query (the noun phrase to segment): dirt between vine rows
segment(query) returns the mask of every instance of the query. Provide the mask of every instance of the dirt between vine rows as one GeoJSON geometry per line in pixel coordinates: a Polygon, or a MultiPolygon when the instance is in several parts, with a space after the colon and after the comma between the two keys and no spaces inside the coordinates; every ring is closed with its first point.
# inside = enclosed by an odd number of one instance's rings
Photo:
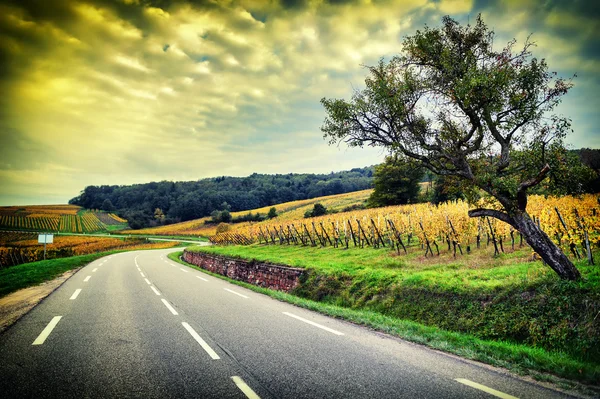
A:
{"type": "Polygon", "coordinates": [[[80,269],[75,269],[66,272],[54,279],[43,283],[37,286],[26,288],[12,293],[0,298],[0,333],[8,328],[66,281],[69,278],[80,269]]]}

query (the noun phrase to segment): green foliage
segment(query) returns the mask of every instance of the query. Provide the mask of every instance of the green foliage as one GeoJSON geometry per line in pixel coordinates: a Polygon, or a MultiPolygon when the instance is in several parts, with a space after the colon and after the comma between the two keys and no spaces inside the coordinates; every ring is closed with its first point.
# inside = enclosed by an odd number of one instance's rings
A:
{"type": "Polygon", "coordinates": [[[304,215],[305,218],[315,217],[324,215],[328,213],[326,207],[320,203],[315,203],[312,210],[307,210],[304,215]]]}
{"type": "Polygon", "coordinates": [[[218,211],[213,211],[211,214],[211,218],[210,223],[215,223],[213,224],[222,223],[229,223],[232,221],[232,217],[230,212],[228,211],[230,210],[224,209],[226,210],[218,211]]]}
{"type": "Polygon", "coordinates": [[[443,175],[435,177],[433,192],[431,198],[431,203],[438,204],[449,201],[454,201],[460,199],[465,199],[465,194],[460,191],[461,186],[455,177],[449,176],[444,176],[443,175]]]}
{"type": "Polygon", "coordinates": [[[368,200],[368,206],[375,207],[413,203],[417,200],[420,189],[419,183],[422,179],[424,175],[424,170],[413,161],[396,154],[392,156],[385,157],[385,162],[375,167],[374,180],[374,190],[368,200]]]}
{"type": "Polygon", "coordinates": [[[522,155],[517,155],[523,157],[522,162],[532,168],[536,168],[541,169],[545,163],[550,165],[549,178],[539,186],[535,188],[535,192],[541,194],[564,195],[578,195],[586,193],[596,193],[593,189],[593,182],[598,176],[592,168],[584,164],[578,154],[567,150],[561,143],[554,141],[550,143],[536,142],[531,144],[531,150],[522,155]]]}
{"type": "Polygon", "coordinates": [[[445,17],[440,28],[426,27],[405,39],[402,53],[391,60],[369,68],[364,89],[355,93],[351,101],[335,99],[321,99],[328,114],[321,129],[332,144],[342,140],[353,146],[373,145],[382,146],[416,160],[437,174],[457,176],[462,185],[477,187],[500,200],[509,213],[517,207],[517,195],[522,183],[536,177],[547,163],[558,172],[559,165],[565,161],[552,155],[564,148],[563,141],[570,128],[570,120],[548,114],[559,104],[562,96],[572,87],[572,83],[556,77],[548,69],[545,61],[533,58],[530,52],[531,43],[526,42],[521,50],[514,51],[515,41],[511,41],[500,52],[493,48],[494,33],[488,29],[479,16],[474,26],[461,26],[451,18],[445,17]]]}
{"type": "Polygon", "coordinates": [[[232,223],[237,223],[255,221],[262,221],[266,219],[264,215],[258,212],[255,214],[250,213],[252,212],[248,212],[247,214],[232,218],[231,224],[232,223]]]}
{"type": "Polygon", "coordinates": [[[277,217],[277,212],[275,207],[271,207],[267,215],[268,220],[269,219],[272,219],[276,217],[277,217]]]}
{"type": "Polygon", "coordinates": [[[115,206],[113,204],[110,199],[106,198],[102,203],[101,209],[108,212],[111,212],[115,210],[115,206]]]}

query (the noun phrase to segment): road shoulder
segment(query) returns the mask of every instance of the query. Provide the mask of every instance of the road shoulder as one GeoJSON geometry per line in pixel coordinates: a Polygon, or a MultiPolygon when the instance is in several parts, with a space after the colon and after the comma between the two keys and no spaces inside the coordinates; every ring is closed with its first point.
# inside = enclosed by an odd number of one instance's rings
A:
{"type": "Polygon", "coordinates": [[[0,334],[7,329],[18,320],[59,287],[81,268],[77,268],[66,272],[54,279],[45,282],[36,286],[25,288],[12,293],[0,298],[0,334]]]}

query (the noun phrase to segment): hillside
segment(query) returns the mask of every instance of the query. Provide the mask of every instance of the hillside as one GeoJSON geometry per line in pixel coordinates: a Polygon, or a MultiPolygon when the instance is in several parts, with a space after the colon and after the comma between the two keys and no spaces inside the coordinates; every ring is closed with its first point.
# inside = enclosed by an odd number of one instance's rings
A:
{"type": "MultiPolygon", "coordinates": [[[[320,203],[326,207],[330,212],[340,212],[353,207],[361,207],[373,191],[369,189],[348,193],[289,202],[273,205],[277,213],[277,221],[293,220],[303,216],[307,210],[311,210],[316,203],[320,203]]],[[[216,233],[216,224],[209,224],[211,217],[206,217],[184,222],[150,228],[134,230],[127,230],[122,233],[129,234],[160,235],[177,236],[200,236],[209,237],[216,233]]],[[[242,217],[250,213],[257,214],[266,215],[272,206],[261,207],[247,211],[232,212],[231,215],[233,219],[242,217]]],[[[251,224],[247,222],[233,224],[237,228],[242,228],[251,224]]]]}
{"type": "Polygon", "coordinates": [[[123,186],[88,186],[76,197],[70,200],[69,204],[78,205],[87,209],[101,209],[105,211],[116,212],[127,220],[131,228],[136,229],[192,220],[211,215],[212,211],[225,209],[234,212],[271,206],[276,204],[350,192],[367,189],[372,186],[373,166],[328,174],[284,174],[268,175],[255,173],[247,177],[218,177],[186,182],[175,182],[165,181],[123,186]],[[165,218],[159,223],[155,218],[155,213],[158,208],[165,218]]]}
{"type": "Polygon", "coordinates": [[[74,205],[37,205],[35,206],[16,206],[0,207],[0,230],[32,231],[41,232],[84,233],[93,233],[110,231],[123,228],[127,226],[127,221],[112,213],[108,213],[99,211],[90,211],[74,205]]]}

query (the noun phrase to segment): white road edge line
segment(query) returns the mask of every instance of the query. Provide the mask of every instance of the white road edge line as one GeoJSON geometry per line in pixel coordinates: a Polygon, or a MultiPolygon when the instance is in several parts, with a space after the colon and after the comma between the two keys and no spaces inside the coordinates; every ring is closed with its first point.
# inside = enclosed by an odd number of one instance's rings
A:
{"type": "Polygon", "coordinates": [[[143,278],[145,278],[146,277],[141,271],[140,273],[143,278]]]}
{"type": "Polygon", "coordinates": [[[70,300],[75,300],[79,294],[82,290],[83,289],[76,289],[75,291],[70,298],[70,300]]]}
{"type": "Polygon", "coordinates": [[[139,264],[137,263],[137,259],[139,255],[137,255],[134,259],[134,260],[136,267],[140,268],[139,267],[139,264]]]}
{"type": "Polygon", "coordinates": [[[178,315],[178,312],[165,300],[167,299],[162,298],[161,300],[164,304],[171,312],[174,315],[178,315]]]}
{"type": "Polygon", "coordinates": [[[209,280],[200,276],[195,276],[198,278],[204,281],[207,281],[208,283],[209,280]]]}
{"type": "Polygon", "coordinates": [[[88,282],[90,280],[91,276],[87,276],[84,280],[84,282],[88,282]]]}
{"type": "Polygon", "coordinates": [[[516,397],[496,390],[480,384],[474,382],[467,379],[457,378],[455,381],[471,387],[485,392],[499,398],[506,399],[519,399],[516,397]]]}
{"type": "Polygon", "coordinates": [[[99,269],[97,268],[96,268],[91,271],[94,272],[95,272],[99,269]]]}
{"type": "Polygon", "coordinates": [[[324,330],[340,336],[345,335],[345,334],[336,330],[327,327],[309,320],[305,319],[301,317],[288,312],[281,312],[284,314],[288,316],[304,322],[324,330]]]}
{"type": "Polygon", "coordinates": [[[179,269],[182,271],[187,273],[190,272],[182,268],[179,269]]]}
{"type": "Polygon", "coordinates": [[[188,323],[184,322],[181,323],[184,327],[209,355],[213,360],[217,360],[221,358],[214,351],[196,332],[188,323]]]}
{"type": "Polygon", "coordinates": [[[234,291],[226,288],[223,289],[229,292],[244,298],[248,299],[249,297],[234,291]]]}
{"type": "Polygon", "coordinates": [[[160,296],[161,295],[159,291],[153,286],[151,286],[151,288],[155,293],[155,294],[160,296]]]}
{"type": "Polygon", "coordinates": [[[43,344],[46,339],[52,331],[56,326],[62,317],[63,316],[55,316],[44,329],[32,344],[33,345],[39,345],[43,344]]]}
{"type": "Polygon", "coordinates": [[[149,286],[150,284],[151,286],[151,283],[146,277],[145,280],[149,286]]]}
{"type": "Polygon", "coordinates": [[[260,399],[260,397],[245,383],[241,377],[237,376],[232,376],[231,378],[238,388],[245,394],[247,398],[252,399],[260,399]]]}

